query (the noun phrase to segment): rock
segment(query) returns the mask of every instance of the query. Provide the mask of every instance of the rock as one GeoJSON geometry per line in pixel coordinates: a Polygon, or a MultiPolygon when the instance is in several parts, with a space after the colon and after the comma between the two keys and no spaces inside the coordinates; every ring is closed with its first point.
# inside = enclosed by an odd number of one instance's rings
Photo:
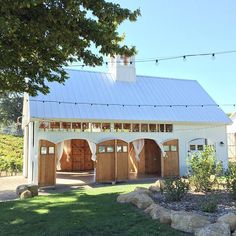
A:
{"type": "Polygon", "coordinates": [[[20,196],[24,191],[28,190],[27,187],[27,185],[19,185],[18,187],[17,185],[16,192],[17,196],[19,196],[20,198],[20,196]]]}
{"type": "Polygon", "coordinates": [[[213,223],[215,224],[211,224],[200,229],[196,230],[195,235],[196,236],[230,236],[231,234],[230,230],[230,226],[228,224],[222,223],[213,223]]]}
{"type": "Polygon", "coordinates": [[[31,192],[29,190],[25,190],[27,191],[22,192],[20,196],[20,199],[25,199],[33,197],[32,196],[31,192]]]}
{"type": "Polygon", "coordinates": [[[142,187],[137,187],[133,190],[136,192],[140,193],[144,193],[148,195],[152,194],[151,193],[149,189],[142,187]]]}
{"type": "Polygon", "coordinates": [[[228,213],[222,216],[217,219],[217,222],[222,223],[229,224],[230,226],[230,230],[232,231],[236,230],[236,215],[233,213],[228,213]]]}
{"type": "Polygon", "coordinates": [[[177,230],[184,231],[184,232],[193,233],[196,229],[201,228],[210,224],[210,222],[207,217],[199,215],[194,213],[182,211],[171,211],[171,227],[177,230]]]}
{"type": "Polygon", "coordinates": [[[167,209],[163,207],[163,208],[160,212],[160,223],[171,224],[171,210],[167,209]]]}
{"type": "Polygon", "coordinates": [[[170,210],[163,207],[157,204],[154,203],[152,204],[147,208],[146,208],[144,212],[150,215],[152,219],[157,220],[157,219],[160,220],[161,223],[170,224],[171,222],[171,212],[170,210]]]}
{"type": "Polygon", "coordinates": [[[38,185],[30,184],[28,185],[27,186],[28,190],[31,192],[32,196],[32,197],[37,196],[38,196],[38,187],[39,189],[38,185]]]}
{"type": "Polygon", "coordinates": [[[159,186],[153,185],[152,184],[149,188],[150,191],[153,192],[159,192],[161,190],[159,186]]]}
{"type": "Polygon", "coordinates": [[[31,192],[32,196],[33,197],[38,195],[38,185],[32,184],[23,184],[25,185],[21,185],[17,186],[16,190],[16,194],[20,197],[23,192],[27,190],[29,190],[31,192]]]}
{"type": "Polygon", "coordinates": [[[122,194],[118,196],[117,201],[121,203],[131,203],[135,205],[139,208],[144,209],[148,207],[152,204],[154,203],[152,199],[147,193],[143,193],[138,191],[134,191],[126,194],[122,194]]]}
{"type": "Polygon", "coordinates": [[[160,214],[159,210],[160,206],[157,204],[154,203],[152,204],[147,208],[146,208],[144,212],[150,215],[152,219],[156,220],[159,219],[160,219],[160,215],[159,212],[160,214]]]}

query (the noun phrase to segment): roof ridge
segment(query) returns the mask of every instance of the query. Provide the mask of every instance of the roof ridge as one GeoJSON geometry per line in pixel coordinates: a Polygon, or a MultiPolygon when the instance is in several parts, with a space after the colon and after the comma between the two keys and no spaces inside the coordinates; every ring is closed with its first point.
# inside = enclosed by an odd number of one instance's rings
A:
{"type": "MultiPolygon", "coordinates": [[[[136,77],[142,77],[155,79],[159,79],[166,80],[164,79],[171,80],[176,80],[181,81],[190,82],[194,81],[198,83],[198,81],[193,79],[188,79],[178,78],[162,77],[157,76],[143,75],[136,75],[136,77]]],[[[93,73],[106,74],[110,74],[108,75],[112,74],[110,72],[96,71],[89,70],[73,69],[69,68],[65,70],[67,70],[80,72],[93,73]]]]}

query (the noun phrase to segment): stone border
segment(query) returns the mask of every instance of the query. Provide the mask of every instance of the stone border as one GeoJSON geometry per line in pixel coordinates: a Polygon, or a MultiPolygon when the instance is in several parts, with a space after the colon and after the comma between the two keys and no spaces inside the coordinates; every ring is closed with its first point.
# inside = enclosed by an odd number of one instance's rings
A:
{"type": "Polygon", "coordinates": [[[163,186],[159,180],[159,184],[156,184],[149,187],[149,189],[141,187],[137,187],[134,191],[126,194],[120,194],[116,200],[120,203],[131,203],[137,207],[143,210],[145,213],[150,215],[153,220],[158,220],[162,223],[168,224],[174,229],[188,233],[194,233],[195,236],[236,236],[236,214],[232,213],[228,213],[224,215],[219,217],[215,223],[211,223],[208,219],[208,217],[200,215],[195,213],[184,211],[176,211],[165,208],[154,202],[151,196],[152,196],[153,192],[160,191],[163,186]]]}

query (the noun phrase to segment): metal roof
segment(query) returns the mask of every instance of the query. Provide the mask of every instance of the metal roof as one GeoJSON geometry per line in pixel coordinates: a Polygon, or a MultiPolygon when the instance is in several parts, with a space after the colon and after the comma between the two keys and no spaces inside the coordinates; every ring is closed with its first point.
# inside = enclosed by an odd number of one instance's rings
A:
{"type": "Polygon", "coordinates": [[[153,121],[160,122],[170,122],[223,123],[230,123],[230,119],[226,115],[216,104],[200,85],[197,81],[143,76],[137,76],[135,82],[129,82],[115,81],[109,73],[74,70],[67,70],[69,78],[64,85],[54,82],[49,84],[50,90],[50,94],[46,95],[39,94],[38,96],[29,98],[30,106],[30,118],[56,119],[103,120],[153,121]],[[212,105],[214,106],[190,106],[193,105],[212,105]],[[188,107],[174,105],[189,105],[188,107]]]}

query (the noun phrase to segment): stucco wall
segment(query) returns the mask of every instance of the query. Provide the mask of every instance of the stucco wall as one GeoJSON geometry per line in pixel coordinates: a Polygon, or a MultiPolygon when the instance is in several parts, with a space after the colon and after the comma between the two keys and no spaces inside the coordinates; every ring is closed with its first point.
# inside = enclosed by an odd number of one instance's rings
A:
{"type": "MultiPolygon", "coordinates": [[[[136,139],[152,139],[156,141],[160,146],[166,141],[174,139],[179,139],[179,157],[180,175],[185,175],[187,172],[186,159],[188,155],[189,145],[189,141],[198,138],[205,138],[215,145],[216,149],[217,159],[223,161],[224,168],[226,168],[228,163],[227,150],[227,144],[226,125],[200,125],[174,124],[174,128],[172,133],[144,133],[140,132],[134,133],[112,132],[102,133],[98,133],[66,131],[43,131],[38,128],[38,124],[39,123],[35,122],[34,141],[34,147],[29,147],[31,155],[30,155],[28,168],[29,174],[28,176],[31,177],[32,168],[31,159],[34,163],[34,173],[33,175],[34,183],[37,183],[37,166],[37,159],[39,147],[38,146],[39,140],[42,139],[50,141],[56,143],[69,139],[85,139],[91,141],[95,143],[99,143],[106,140],[115,139],[120,139],[125,141],[130,142],[136,139]],[[225,144],[221,144],[222,141],[225,144]]],[[[32,137],[28,138],[32,140],[32,137]]]]}

